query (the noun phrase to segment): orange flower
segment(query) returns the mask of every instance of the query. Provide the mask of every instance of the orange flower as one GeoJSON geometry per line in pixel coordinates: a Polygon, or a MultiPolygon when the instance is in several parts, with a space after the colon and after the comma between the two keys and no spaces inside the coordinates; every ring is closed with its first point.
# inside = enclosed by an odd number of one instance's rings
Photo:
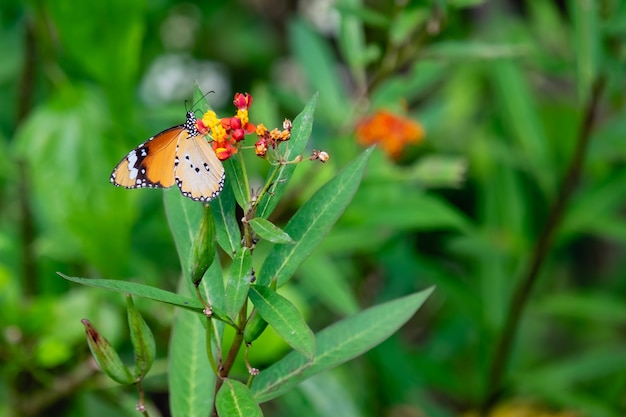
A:
{"type": "Polygon", "coordinates": [[[266,157],[268,149],[276,149],[278,145],[278,142],[285,141],[290,139],[292,125],[290,120],[286,119],[283,123],[284,130],[280,130],[275,128],[270,131],[261,122],[255,127],[255,131],[260,140],[255,145],[255,151],[258,156],[263,158],[266,157]]]}
{"type": "Polygon", "coordinates": [[[357,123],[356,130],[357,139],[359,143],[365,146],[369,146],[373,144],[377,144],[391,157],[395,159],[399,157],[402,151],[407,144],[416,144],[422,141],[425,135],[424,129],[420,124],[413,120],[408,118],[396,115],[386,110],[380,110],[373,115],[363,118],[357,123]]]}
{"type": "Polygon", "coordinates": [[[264,158],[267,154],[267,143],[265,139],[261,139],[255,143],[255,152],[257,156],[264,158]]]}

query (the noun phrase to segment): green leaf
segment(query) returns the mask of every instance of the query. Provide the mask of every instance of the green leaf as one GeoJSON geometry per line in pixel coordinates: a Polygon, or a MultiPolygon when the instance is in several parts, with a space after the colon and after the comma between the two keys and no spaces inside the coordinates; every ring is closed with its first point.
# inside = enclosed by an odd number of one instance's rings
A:
{"type": "MultiPolygon", "coordinates": [[[[623,201],[626,196],[626,169],[620,169],[618,170],[613,170],[602,179],[598,179],[579,192],[579,196],[568,207],[563,224],[559,231],[559,238],[574,238],[576,234],[587,233],[590,226],[596,225],[610,220],[613,214],[619,214],[623,205],[623,201]]],[[[611,227],[610,223],[607,228],[611,227]]]]}
{"type": "Polygon", "coordinates": [[[256,285],[252,285],[250,289],[249,295],[260,316],[271,325],[274,330],[292,347],[310,360],[315,356],[316,346],[315,337],[296,307],[289,301],[268,287],[256,285]]]}
{"type": "Polygon", "coordinates": [[[382,28],[388,28],[391,23],[390,17],[383,13],[378,12],[370,8],[363,7],[362,2],[353,0],[343,0],[335,3],[335,8],[340,12],[344,19],[349,17],[353,19],[358,19],[368,26],[372,26],[382,28]]]}
{"type": "Polygon", "coordinates": [[[295,352],[291,352],[285,357],[260,373],[253,381],[251,389],[255,399],[259,402],[264,402],[283,394],[299,383],[313,375],[336,366],[360,355],[377,345],[386,339],[411,318],[432,292],[432,287],[420,292],[391,301],[368,309],[358,314],[335,323],[317,334],[317,354],[311,363],[295,352]]]}
{"type": "Polygon", "coordinates": [[[206,417],[212,406],[212,394],[216,378],[211,368],[206,349],[206,331],[201,320],[206,319],[190,313],[184,310],[178,310],[174,322],[170,344],[169,355],[169,368],[170,408],[173,417],[206,417]]]}
{"type": "Polygon", "coordinates": [[[514,43],[500,43],[473,41],[453,41],[452,40],[439,42],[429,47],[423,52],[427,58],[465,61],[470,60],[495,60],[505,58],[516,58],[529,55],[532,50],[529,45],[514,43]]]}
{"type": "Polygon", "coordinates": [[[240,152],[223,162],[227,178],[229,178],[229,181],[236,200],[240,207],[247,208],[251,198],[249,182],[245,170],[244,160],[240,152]]]}
{"type": "Polygon", "coordinates": [[[216,406],[219,417],[263,417],[261,409],[255,401],[248,387],[240,382],[232,379],[225,379],[223,384],[216,397],[216,406]]]}
{"type": "Polygon", "coordinates": [[[225,306],[228,316],[234,321],[236,321],[240,310],[247,299],[249,287],[250,287],[252,274],[252,262],[250,249],[246,247],[241,247],[238,251],[232,262],[227,280],[225,286],[225,306]]]}
{"type": "Polygon", "coordinates": [[[268,286],[272,280],[276,280],[279,286],[287,281],[328,232],[351,200],[358,187],[371,152],[372,147],[362,153],[359,157],[335,177],[317,191],[296,213],[286,225],[285,230],[297,243],[292,245],[282,244],[274,246],[265,261],[258,276],[260,285],[268,286]]]}
{"type": "Polygon", "coordinates": [[[492,74],[495,88],[496,106],[500,107],[509,134],[517,141],[517,145],[529,161],[529,169],[547,195],[551,195],[555,187],[556,179],[552,169],[548,169],[551,158],[547,141],[537,111],[537,106],[522,72],[520,67],[511,59],[501,59],[494,62],[488,67],[492,74]]]}
{"type": "Polygon", "coordinates": [[[303,405],[302,413],[297,413],[297,409],[292,411],[291,415],[307,415],[310,411],[311,415],[322,416],[361,417],[364,415],[359,397],[354,395],[352,384],[346,384],[346,373],[336,372],[325,372],[316,375],[304,381],[298,385],[297,389],[307,400],[303,405]]]}
{"type": "Polygon", "coordinates": [[[139,379],[143,379],[149,371],[153,363],[156,356],[156,345],[154,337],[149,327],[135,306],[131,295],[126,295],[127,304],[128,318],[131,340],[135,356],[136,368],[136,375],[139,379]]]}
{"type": "Polygon", "coordinates": [[[197,82],[198,81],[194,81],[193,96],[193,108],[200,108],[204,110],[209,109],[213,109],[208,100],[208,94],[203,91],[202,90],[197,82]]]}
{"type": "MultiPolygon", "coordinates": [[[[102,279],[92,279],[68,276],[59,272],[56,272],[62,277],[70,281],[89,286],[102,288],[122,293],[129,294],[158,301],[180,307],[193,312],[202,314],[203,306],[198,300],[187,297],[154,287],[143,284],[118,280],[102,279]]],[[[213,313],[216,318],[226,322],[232,322],[223,309],[213,305],[213,313]]]]}
{"type": "MultiPolygon", "coordinates": [[[[362,184],[351,205],[346,211],[342,219],[342,225],[349,224],[372,230],[379,230],[383,228],[391,228],[395,230],[428,230],[450,228],[450,229],[467,230],[471,223],[455,206],[431,193],[422,192],[409,184],[404,185],[394,184],[390,181],[379,183],[372,181],[367,181],[362,184]],[[371,213],[384,213],[384,215],[375,215],[371,213]]],[[[360,245],[361,241],[353,243],[360,245]]]]}
{"type": "Polygon", "coordinates": [[[363,19],[353,14],[360,11],[363,13],[370,10],[363,8],[361,0],[343,0],[336,6],[341,12],[340,19],[339,45],[345,60],[349,66],[357,85],[366,87],[365,82],[366,82],[365,67],[367,63],[367,50],[365,40],[363,24],[363,19]],[[353,13],[347,12],[349,8],[353,13]]]}
{"type": "Polygon", "coordinates": [[[203,308],[200,302],[194,299],[186,297],[158,288],[142,284],[118,280],[102,279],[92,279],[68,276],[59,272],[58,273],[60,276],[70,281],[89,286],[102,288],[122,293],[130,294],[177,306],[197,313],[201,313],[203,308]]]}
{"type": "Polygon", "coordinates": [[[626,362],[626,353],[621,346],[611,345],[605,346],[598,346],[573,355],[563,356],[545,365],[519,374],[512,377],[517,386],[527,389],[531,387],[535,390],[549,390],[559,387],[570,387],[592,380],[615,374],[619,370],[623,370],[626,362]]]}
{"type": "Polygon", "coordinates": [[[191,280],[190,271],[190,256],[192,245],[196,238],[197,231],[203,216],[203,209],[204,205],[183,196],[176,187],[174,187],[163,191],[164,204],[169,226],[176,246],[180,261],[181,266],[186,279],[191,280]]]}
{"type": "Polygon", "coordinates": [[[290,236],[278,227],[273,224],[269,221],[260,217],[256,217],[249,221],[250,225],[257,235],[266,240],[273,243],[294,244],[295,242],[290,236]]]}
{"type": "MultiPolygon", "coordinates": [[[[284,157],[287,161],[292,160],[303,152],[311,134],[313,123],[313,118],[319,94],[315,94],[309,101],[301,112],[294,120],[292,126],[291,137],[285,150],[284,157]]],[[[270,187],[268,192],[263,196],[257,207],[257,216],[264,218],[268,218],[284,193],[296,167],[296,164],[280,164],[271,168],[268,178],[273,178],[273,183],[270,187]]]]}
{"type": "Polygon", "coordinates": [[[450,0],[448,3],[450,6],[458,8],[465,8],[476,7],[480,5],[486,1],[487,0],[450,0]]]}
{"type": "Polygon", "coordinates": [[[303,20],[292,20],[288,28],[288,37],[292,53],[311,86],[312,90],[320,93],[320,108],[321,116],[335,125],[341,125],[346,117],[346,111],[351,105],[346,87],[338,71],[339,67],[329,45],[322,36],[303,20]]]}
{"type": "Polygon", "coordinates": [[[430,15],[428,8],[424,7],[406,7],[402,12],[395,15],[390,27],[390,41],[397,45],[410,41],[410,38],[415,36],[415,33],[422,28],[428,20],[430,15]]]}
{"type": "Polygon", "coordinates": [[[348,283],[331,257],[325,253],[320,254],[321,251],[315,251],[302,265],[298,272],[299,281],[312,293],[317,296],[319,300],[335,312],[344,315],[356,314],[359,310],[359,305],[348,283]]]}
{"type": "Polygon", "coordinates": [[[573,43],[576,54],[576,65],[578,94],[579,102],[583,103],[590,93],[592,85],[596,77],[600,66],[601,38],[599,28],[599,16],[601,5],[597,2],[586,0],[570,0],[568,4],[572,14],[573,20],[573,43]]]}
{"type": "Polygon", "coordinates": [[[217,241],[221,248],[232,258],[241,245],[241,232],[235,214],[235,198],[230,184],[230,180],[227,176],[224,187],[219,197],[211,201],[210,205],[215,221],[217,241]]]}

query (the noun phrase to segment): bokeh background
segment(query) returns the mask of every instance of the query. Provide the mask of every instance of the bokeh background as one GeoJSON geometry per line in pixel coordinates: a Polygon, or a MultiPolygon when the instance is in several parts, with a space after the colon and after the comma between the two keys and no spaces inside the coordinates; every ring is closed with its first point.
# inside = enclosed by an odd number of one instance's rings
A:
{"type": "MultiPolygon", "coordinates": [[[[626,410],[626,265],[625,260],[626,136],[626,7],[621,0],[422,0],[272,0],[228,1],[118,0],[87,2],[66,0],[34,1],[3,0],[0,6],[0,326],[0,414],[10,416],[135,416],[136,391],[116,386],[96,371],[91,361],[80,319],[88,317],[128,360],[132,357],[122,295],[70,284],[55,273],[132,280],[174,291],[180,276],[178,257],[165,219],[161,190],[122,190],[108,183],[111,170],[127,152],[155,133],[182,122],[196,81],[218,113],[231,114],[234,92],[252,93],[251,122],[276,127],[298,114],[315,92],[320,92],[310,150],[323,149],[332,156],[328,164],[302,164],[271,221],[283,225],[303,201],[371,143],[378,143],[360,190],[329,236],[282,292],[299,306],[315,330],[369,306],[436,284],[435,294],[404,329],[363,357],[309,380],[287,395],[262,406],[267,416],[470,416],[495,390],[498,394],[493,416],[623,416],[626,410]],[[495,388],[490,373],[516,289],[524,278],[546,227],[553,232],[507,356],[507,366],[495,388]],[[549,212],[564,191],[563,181],[590,109],[597,111],[575,189],[557,222],[547,222],[549,212]],[[590,104],[594,85],[598,86],[598,103],[590,104]]],[[[157,338],[158,361],[145,383],[153,415],[167,416],[167,345],[173,313],[172,307],[136,300],[157,338]]],[[[283,355],[288,348],[270,333],[250,355],[260,369],[283,355]]],[[[250,154],[251,174],[260,184],[268,165],[250,154]]]]}

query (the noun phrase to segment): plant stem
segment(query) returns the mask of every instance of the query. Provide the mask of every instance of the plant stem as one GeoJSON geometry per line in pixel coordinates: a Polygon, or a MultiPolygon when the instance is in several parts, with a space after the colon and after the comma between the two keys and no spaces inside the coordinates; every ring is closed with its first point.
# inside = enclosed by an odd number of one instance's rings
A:
{"type": "Polygon", "coordinates": [[[239,313],[239,325],[237,329],[226,359],[218,369],[218,377],[216,383],[214,392],[212,416],[217,417],[216,402],[216,398],[225,378],[227,378],[234,363],[243,342],[243,329],[244,329],[247,317],[247,304],[244,303],[244,305],[239,313]]]}
{"type": "Polygon", "coordinates": [[[562,186],[550,210],[545,224],[534,247],[529,265],[513,295],[498,344],[491,364],[487,388],[489,390],[481,408],[483,415],[487,414],[503,392],[502,382],[510,358],[522,315],[535,285],[542,266],[549,252],[557,230],[563,219],[567,205],[576,187],[580,177],[586,153],[591,136],[600,98],[606,82],[604,76],[599,76],[595,81],[588,101],[585,108],[584,118],[578,134],[574,152],[565,175],[562,186]]]}

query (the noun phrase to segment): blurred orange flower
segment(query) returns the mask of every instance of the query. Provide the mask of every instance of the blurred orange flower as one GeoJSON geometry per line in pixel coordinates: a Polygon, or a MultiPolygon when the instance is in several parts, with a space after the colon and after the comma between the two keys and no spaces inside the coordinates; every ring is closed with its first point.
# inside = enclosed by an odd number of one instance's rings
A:
{"type": "Polygon", "coordinates": [[[421,142],[425,136],[425,132],[422,126],[417,122],[409,118],[400,116],[392,113],[386,110],[380,110],[373,115],[363,118],[357,123],[356,130],[357,140],[362,145],[369,146],[373,144],[377,144],[392,158],[397,159],[407,144],[416,144],[421,142]]]}

